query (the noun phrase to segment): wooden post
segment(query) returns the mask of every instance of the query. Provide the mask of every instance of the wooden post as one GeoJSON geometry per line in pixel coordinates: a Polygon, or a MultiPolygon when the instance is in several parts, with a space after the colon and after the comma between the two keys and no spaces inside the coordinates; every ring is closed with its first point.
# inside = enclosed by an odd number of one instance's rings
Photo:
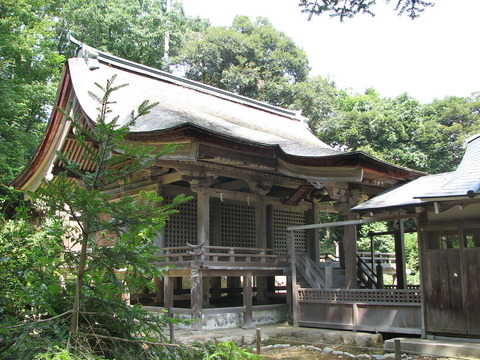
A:
{"type": "Polygon", "coordinates": [[[153,282],[154,280],[155,294],[155,303],[159,304],[163,304],[161,303],[164,302],[164,278],[154,277],[153,282]]]}
{"type": "MultiPolygon", "coordinates": [[[[265,203],[265,198],[259,194],[258,201],[256,204],[256,223],[257,243],[257,247],[263,249],[267,249],[267,209],[265,203]]],[[[256,281],[256,298],[258,303],[267,303],[268,300],[267,295],[268,290],[267,287],[267,281],[265,277],[256,276],[256,281]]]]}
{"type": "MultiPolygon", "coordinates": [[[[266,247],[272,249],[274,248],[274,215],[273,206],[271,205],[267,205],[266,208],[266,247]]],[[[274,292],[275,290],[275,276],[271,276],[267,278],[267,286],[268,292],[274,292]]]]}
{"type": "Polygon", "coordinates": [[[333,280],[333,263],[331,259],[329,258],[327,258],[325,262],[325,288],[328,289],[332,288],[333,280]]]}
{"type": "MultiPolygon", "coordinates": [[[[313,262],[318,263],[319,261],[319,233],[318,229],[311,229],[305,231],[306,239],[306,251],[307,255],[313,262]]],[[[317,215],[317,203],[313,202],[312,205],[312,209],[308,210],[305,217],[307,224],[316,224],[318,220],[317,215]]]]}
{"type": "Polygon", "coordinates": [[[172,315],[172,311],[171,313],[174,304],[173,299],[173,283],[172,278],[168,276],[168,273],[166,273],[163,278],[164,292],[163,290],[164,296],[164,306],[167,311],[167,316],[171,317],[172,315]]]}
{"type": "Polygon", "coordinates": [[[256,354],[261,354],[261,330],[262,329],[258,328],[256,330],[256,354]]]}
{"type": "Polygon", "coordinates": [[[383,269],[382,265],[380,259],[376,267],[377,284],[376,288],[378,289],[382,289],[384,288],[383,269]]]}
{"type": "MultiPolygon", "coordinates": [[[[347,225],[344,229],[343,247],[345,259],[345,267],[346,289],[354,289],[358,287],[357,280],[357,258],[356,260],[357,247],[356,240],[357,242],[356,225],[347,225]]],[[[352,219],[352,216],[348,216],[347,219],[348,220],[352,219]]]]}
{"type": "Polygon", "coordinates": [[[401,340],[399,339],[394,339],[394,346],[395,356],[395,360],[401,360],[401,340]]]}
{"type": "Polygon", "coordinates": [[[192,325],[192,330],[202,330],[202,321],[203,299],[203,294],[202,275],[200,269],[195,267],[191,269],[191,298],[192,316],[192,320],[197,320],[192,325]]]}
{"type": "Polygon", "coordinates": [[[396,267],[397,285],[397,289],[407,289],[406,272],[405,252],[404,241],[404,220],[398,220],[398,229],[395,229],[395,236],[394,234],[395,242],[395,247],[396,267]]]}
{"type": "Polygon", "coordinates": [[[221,200],[218,198],[210,198],[210,208],[211,218],[210,220],[211,224],[210,244],[213,246],[222,246],[221,239],[221,200]]]}
{"type": "Polygon", "coordinates": [[[243,327],[247,329],[252,328],[253,324],[253,311],[252,276],[252,272],[247,272],[243,277],[243,302],[246,309],[244,316],[244,323],[243,327]]]}
{"type": "Polygon", "coordinates": [[[296,264],[295,241],[295,235],[294,231],[290,231],[288,239],[289,250],[291,266],[291,282],[290,280],[291,289],[290,294],[291,292],[292,318],[293,326],[298,327],[299,323],[298,318],[298,308],[297,310],[298,302],[297,284],[296,273],[296,264]]]}
{"type": "Polygon", "coordinates": [[[209,214],[210,210],[210,199],[205,187],[199,187],[197,194],[197,237],[198,245],[202,244],[205,246],[210,246],[210,239],[209,235],[210,227],[210,218],[209,214]]]}
{"type": "Polygon", "coordinates": [[[222,292],[221,283],[222,277],[218,276],[214,276],[216,277],[210,277],[210,286],[212,290],[211,299],[213,300],[217,300],[221,299],[222,292]]]}
{"type": "Polygon", "coordinates": [[[210,277],[208,276],[202,276],[202,305],[205,306],[209,306],[210,304],[210,277]]]}

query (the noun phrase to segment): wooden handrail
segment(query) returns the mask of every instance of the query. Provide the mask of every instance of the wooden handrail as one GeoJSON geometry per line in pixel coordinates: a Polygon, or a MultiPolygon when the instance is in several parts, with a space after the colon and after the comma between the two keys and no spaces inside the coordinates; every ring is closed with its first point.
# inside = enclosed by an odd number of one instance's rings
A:
{"type": "Polygon", "coordinates": [[[222,246],[186,245],[188,246],[172,247],[163,249],[162,257],[164,262],[200,261],[217,262],[230,262],[253,263],[269,263],[288,262],[288,257],[286,249],[256,248],[222,246]]]}

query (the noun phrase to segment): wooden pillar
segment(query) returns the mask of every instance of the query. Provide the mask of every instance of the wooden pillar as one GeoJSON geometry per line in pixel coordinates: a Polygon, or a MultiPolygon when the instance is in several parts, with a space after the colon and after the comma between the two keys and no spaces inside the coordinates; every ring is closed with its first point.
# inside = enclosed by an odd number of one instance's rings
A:
{"type": "Polygon", "coordinates": [[[192,316],[192,320],[195,320],[192,325],[192,330],[202,330],[202,324],[203,302],[203,292],[202,275],[200,270],[196,267],[191,269],[191,300],[192,316]]]}
{"type": "MultiPolygon", "coordinates": [[[[266,208],[266,244],[267,248],[272,249],[274,248],[274,213],[272,205],[267,205],[266,208]]],[[[275,277],[270,275],[267,279],[267,289],[270,293],[275,291],[275,277]]]]}
{"type": "Polygon", "coordinates": [[[199,187],[195,189],[197,194],[197,240],[199,245],[210,246],[210,238],[209,234],[210,230],[210,198],[205,187],[199,187]]]}
{"type": "Polygon", "coordinates": [[[211,287],[210,280],[210,276],[202,276],[202,303],[203,307],[211,305],[210,304],[210,285],[211,287]]]}
{"type": "Polygon", "coordinates": [[[164,304],[164,278],[154,277],[153,282],[154,282],[155,292],[155,300],[154,298],[155,303],[160,304],[161,306],[162,302],[164,304]]]}
{"type": "Polygon", "coordinates": [[[294,231],[290,231],[287,242],[289,251],[291,265],[290,276],[290,285],[286,288],[290,290],[289,295],[287,294],[290,303],[292,307],[292,320],[293,326],[298,327],[299,323],[298,318],[298,301],[297,286],[296,265],[295,242],[295,236],[294,231]]]}
{"type": "Polygon", "coordinates": [[[232,296],[236,296],[237,292],[236,293],[236,289],[240,287],[240,278],[237,276],[228,276],[227,279],[227,290],[231,290],[226,292],[232,296]]]}
{"type": "MultiPolygon", "coordinates": [[[[263,196],[259,195],[258,197],[258,201],[256,204],[256,219],[257,247],[259,248],[266,249],[268,240],[267,239],[267,210],[263,196]]],[[[258,276],[257,275],[256,279],[256,298],[258,303],[267,303],[268,301],[267,294],[268,290],[266,277],[258,276]]]]}
{"type": "MultiPolygon", "coordinates": [[[[344,233],[343,246],[345,262],[345,269],[346,289],[354,289],[358,287],[357,274],[357,261],[356,257],[357,251],[357,236],[356,225],[347,225],[344,229],[344,233]]],[[[349,220],[353,219],[353,215],[347,215],[344,220],[349,220]]]]}
{"type": "Polygon", "coordinates": [[[256,295],[256,299],[258,304],[267,304],[268,302],[268,295],[267,297],[268,290],[267,277],[263,276],[256,276],[256,290],[257,288],[256,295]]]}
{"type": "MultiPolygon", "coordinates": [[[[221,231],[221,200],[218,198],[210,198],[210,227],[211,231],[210,236],[210,244],[213,246],[222,246],[221,231]]],[[[221,277],[210,277],[210,287],[212,290],[210,295],[212,300],[217,300],[221,298],[221,277]]]]}
{"type": "Polygon", "coordinates": [[[167,311],[167,315],[171,317],[171,308],[172,310],[174,304],[173,301],[173,278],[169,277],[168,274],[165,274],[163,279],[164,289],[163,294],[164,292],[164,306],[167,311]]]}
{"type": "Polygon", "coordinates": [[[221,299],[222,291],[221,287],[221,283],[222,277],[218,276],[214,276],[216,277],[210,277],[210,287],[212,290],[211,296],[211,300],[213,301],[221,299]]]}
{"type": "MultiPolygon", "coordinates": [[[[319,262],[319,233],[318,229],[311,229],[306,231],[306,251],[307,255],[310,259],[316,263],[319,262]]],[[[306,212],[306,224],[316,224],[318,220],[317,215],[318,212],[317,209],[318,208],[317,203],[313,202],[312,204],[312,208],[306,212]]]]}
{"type": "Polygon", "coordinates": [[[248,271],[244,277],[243,275],[243,303],[246,309],[244,315],[244,323],[243,327],[247,329],[253,328],[253,300],[252,287],[253,289],[252,282],[252,273],[248,271]]]}
{"type": "Polygon", "coordinates": [[[396,271],[397,283],[397,289],[407,289],[406,272],[405,252],[404,239],[404,220],[398,220],[396,223],[395,232],[394,236],[395,242],[396,271]]]}

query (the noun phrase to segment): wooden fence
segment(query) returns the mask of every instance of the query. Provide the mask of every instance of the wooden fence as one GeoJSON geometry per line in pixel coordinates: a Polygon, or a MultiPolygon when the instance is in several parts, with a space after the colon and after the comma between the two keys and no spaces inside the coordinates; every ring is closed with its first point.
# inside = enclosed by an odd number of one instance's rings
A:
{"type": "Polygon", "coordinates": [[[340,289],[314,289],[296,288],[296,302],[294,309],[294,321],[300,326],[367,331],[418,334],[422,334],[421,292],[417,290],[388,290],[340,289]]]}

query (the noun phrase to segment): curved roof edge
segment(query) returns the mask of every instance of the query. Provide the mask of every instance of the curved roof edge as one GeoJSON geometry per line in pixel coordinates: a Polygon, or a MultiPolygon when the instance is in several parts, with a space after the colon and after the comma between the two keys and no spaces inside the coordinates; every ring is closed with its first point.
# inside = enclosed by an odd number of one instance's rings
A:
{"type": "Polygon", "coordinates": [[[301,110],[292,110],[279,107],[225,90],[161,70],[144,65],[115,56],[89,46],[70,36],[70,40],[78,46],[77,53],[77,57],[83,57],[89,64],[91,70],[96,68],[95,62],[100,61],[127,69],[168,82],[219,97],[223,99],[232,101],[291,118],[298,121],[305,121],[308,119],[301,115],[301,110]]]}

